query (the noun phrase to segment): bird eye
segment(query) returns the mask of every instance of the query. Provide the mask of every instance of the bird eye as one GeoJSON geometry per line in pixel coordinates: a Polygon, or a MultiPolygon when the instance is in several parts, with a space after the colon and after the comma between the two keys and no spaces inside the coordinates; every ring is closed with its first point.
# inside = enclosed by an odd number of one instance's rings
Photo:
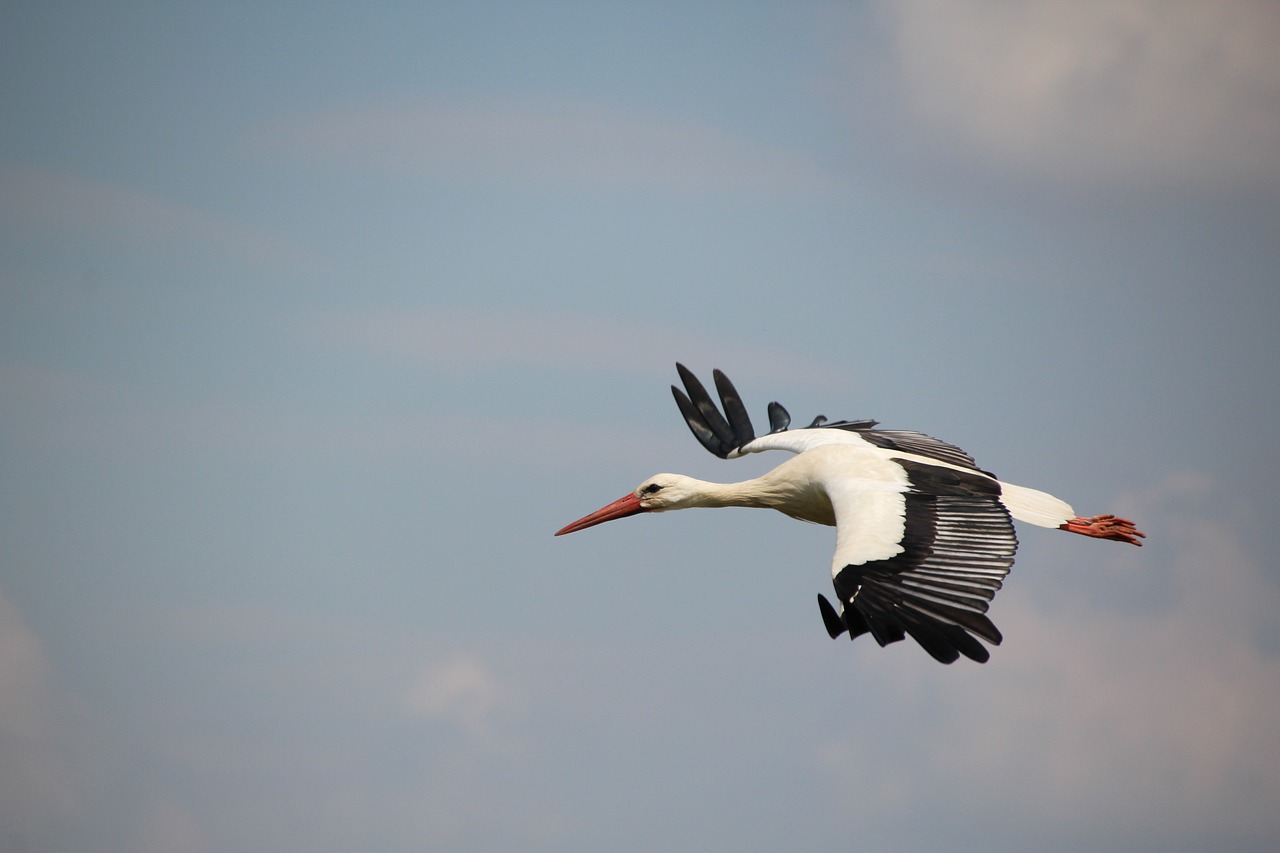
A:
{"type": "Polygon", "coordinates": [[[641,493],[644,495],[651,495],[661,490],[663,486],[657,483],[651,483],[643,489],[641,493]]]}

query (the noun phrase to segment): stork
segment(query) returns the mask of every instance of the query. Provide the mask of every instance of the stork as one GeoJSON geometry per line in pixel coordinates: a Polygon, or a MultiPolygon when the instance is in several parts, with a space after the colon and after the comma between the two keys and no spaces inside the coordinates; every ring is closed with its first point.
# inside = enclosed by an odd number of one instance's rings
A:
{"type": "Polygon", "coordinates": [[[957,447],[916,431],[876,429],[876,420],[828,421],[820,415],[804,428],[790,429],[790,415],[777,401],[768,405],[770,433],[758,437],[734,385],[719,369],[712,372],[723,414],[694,373],[676,364],[685,391],[672,385],[673,398],[693,434],[708,451],[725,460],[768,450],[786,450],[796,455],[760,477],[731,484],[712,483],[677,474],[660,473],[645,480],[632,492],[557,531],[556,537],[636,514],[697,507],[768,507],[800,520],[836,527],[836,546],[831,569],[838,608],[819,593],[818,604],[824,625],[832,640],[847,632],[851,640],[868,632],[881,647],[910,636],[934,658],[947,665],[963,655],[982,664],[991,654],[978,638],[999,646],[1003,636],[985,612],[1012,566],[1017,545],[1012,519],[1091,537],[1140,545],[1144,536],[1131,521],[1111,515],[1079,517],[1066,502],[1044,492],[1007,483],[978,468],[971,456],[957,447]]]}

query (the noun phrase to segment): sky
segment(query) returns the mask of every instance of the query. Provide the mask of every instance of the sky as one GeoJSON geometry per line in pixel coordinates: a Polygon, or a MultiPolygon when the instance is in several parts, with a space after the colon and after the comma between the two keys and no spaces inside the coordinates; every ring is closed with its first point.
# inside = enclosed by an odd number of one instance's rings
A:
{"type": "Polygon", "coordinates": [[[1280,6],[1268,2],[526,3],[54,3],[0,5],[0,851],[272,851],[1277,850],[1280,841],[1280,535],[1272,522],[1280,384],[1280,6]],[[915,645],[827,639],[814,598],[829,591],[833,531],[746,508],[644,516],[555,539],[552,532],[664,470],[725,482],[756,476],[782,459],[717,460],[693,441],[669,396],[675,362],[732,377],[759,426],[772,399],[795,417],[870,418],[955,442],[1003,479],[1056,493],[1084,514],[1125,514],[1149,535],[1143,549],[1021,526],[1018,559],[990,614],[1005,636],[989,663],[940,666],[915,645]]]}

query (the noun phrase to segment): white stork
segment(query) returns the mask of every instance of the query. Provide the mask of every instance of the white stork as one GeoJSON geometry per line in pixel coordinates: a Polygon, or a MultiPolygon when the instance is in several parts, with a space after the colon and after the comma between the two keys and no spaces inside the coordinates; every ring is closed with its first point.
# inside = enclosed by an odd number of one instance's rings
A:
{"type": "Polygon", "coordinates": [[[639,513],[699,507],[747,506],[775,509],[793,518],[837,527],[832,573],[839,611],[819,593],[818,602],[826,630],[833,639],[848,631],[851,639],[868,632],[882,647],[909,635],[940,663],[953,663],[961,654],[980,663],[989,660],[989,651],[976,637],[998,646],[1003,636],[984,613],[1013,563],[1017,542],[1011,519],[1088,536],[1140,545],[1143,536],[1131,521],[1108,515],[1080,518],[1066,502],[1043,492],[1006,483],[977,468],[972,457],[957,447],[918,432],[875,429],[875,420],[827,422],[821,415],[803,429],[789,430],[790,416],[778,402],[769,403],[770,433],[758,438],[734,385],[717,369],[713,375],[723,415],[699,380],[681,364],[676,365],[687,393],[671,386],[676,403],[695,437],[713,454],[726,459],[768,450],[787,450],[797,455],[758,478],[731,484],[711,483],[676,474],[658,474],[645,480],[631,493],[557,531],[557,536],[639,513]]]}

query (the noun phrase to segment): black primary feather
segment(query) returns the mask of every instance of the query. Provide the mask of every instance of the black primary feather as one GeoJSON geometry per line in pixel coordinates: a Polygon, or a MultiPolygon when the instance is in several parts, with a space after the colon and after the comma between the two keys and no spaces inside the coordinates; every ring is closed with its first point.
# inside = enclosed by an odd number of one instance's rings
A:
{"type": "Polygon", "coordinates": [[[680,389],[673,385],[671,391],[681,413],[694,436],[707,450],[721,458],[726,458],[728,452],[721,449],[721,442],[714,432],[709,428],[700,412],[680,389]]]}
{"type": "Polygon", "coordinates": [[[821,594],[817,595],[821,615],[826,629],[831,639],[836,639],[848,629],[841,617],[827,599],[821,594]]]}
{"type": "Polygon", "coordinates": [[[736,447],[740,448],[755,439],[755,432],[748,413],[731,381],[720,371],[720,370],[716,369],[713,372],[713,379],[720,397],[724,412],[733,431],[736,447]]]}
{"type": "Polygon", "coordinates": [[[784,431],[789,427],[790,421],[790,416],[786,409],[778,402],[774,401],[769,403],[768,408],[768,413],[770,424],[770,434],[784,431]]]}
{"type": "Polygon", "coordinates": [[[697,419],[705,430],[715,437],[717,442],[714,448],[701,438],[699,429],[695,425],[695,420],[682,405],[681,410],[690,426],[708,448],[715,454],[724,458],[735,446],[735,433],[718,409],[703,385],[687,368],[677,362],[677,369],[688,395],[688,399],[697,415],[697,419]]]}

